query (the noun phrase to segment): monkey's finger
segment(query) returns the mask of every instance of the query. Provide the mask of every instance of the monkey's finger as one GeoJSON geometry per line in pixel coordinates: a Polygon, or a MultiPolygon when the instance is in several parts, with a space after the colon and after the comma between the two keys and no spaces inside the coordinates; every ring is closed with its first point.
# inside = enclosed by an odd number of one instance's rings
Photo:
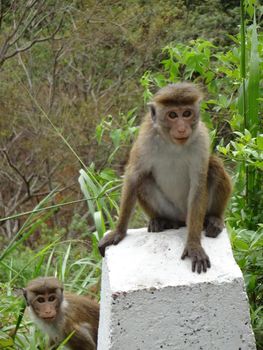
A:
{"type": "Polygon", "coordinates": [[[186,249],[185,248],[181,257],[182,260],[186,259],[184,258],[188,256],[188,250],[186,249]]]}
{"type": "Polygon", "coordinates": [[[105,250],[107,246],[111,245],[113,240],[110,234],[108,234],[105,236],[99,241],[98,248],[101,255],[103,258],[105,255],[105,250]]]}
{"type": "Polygon", "coordinates": [[[207,256],[206,260],[207,264],[207,267],[210,268],[211,266],[210,260],[208,256],[207,256]]]}
{"type": "Polygon", "coordinates": [[[197,265],[197,258],[195,255],[192,260],[192,272],[195,272],[197,265]]]}
{"type": "Polygon", "coordinates": [[[203,268],[203,272],[207,272],[207,261],[208,260],[204,259],[202,261],[203,268]]]}
{"type": "Polygon", "coordinates": [[[103,245],[99,245],[98,248],[101,256],[104,257],[105,257],[105,248],[107,248],[103,245]]]}
{"type": "Polygon", "coordinates": [[[112,246],[112,242],[108,241],[110,242],[106,242],[103,244],[99,244],[98,247],[100,253],[102,257],[105,257],[105,253],[106,247],[110,246],[111,244],[112,246]]]}
{"type": "Polygon", "coordinates": [[[202,271],[203,263],[203,262],[200,258],[197,258],[197,271],[199,275],[202,271]]]}

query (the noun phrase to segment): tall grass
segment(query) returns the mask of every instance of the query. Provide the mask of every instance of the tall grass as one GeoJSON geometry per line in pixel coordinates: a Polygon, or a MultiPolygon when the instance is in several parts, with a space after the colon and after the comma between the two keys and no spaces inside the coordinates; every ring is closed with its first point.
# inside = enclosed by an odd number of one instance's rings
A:
{"type": "MultiPolygon", "coordinates": [[[[241,50],[240,61],[241,88],[240,98],[240,113],[243,117],[244,121],[244,129],[250,131],[253,138],[259,135],[262,124],[259,117],[260,78],[259,51],[256,18],[256,7],[253,7],[254,1],[247,1],[241,0],[240,4],[241,12],[240,46],[241,50]],[[246,39],[247,26],[246,25],[246,17],[250,16],[251,18],[251,8],[253,8],[253,23],[250,29],[251,33],[250,47],[248,47],[248,42],[246,39]],[[245,11],[245,6],[250,9],[250,11],[245,11]]],[[[253,168],[248,164],[244,163],[245,184],[246,192],[246,199],[247,205],[254,207],[255,211],[262,210],[258,208],[258,204],[255,200],[255,194],[262,190],[262,174],[257,169],[253,168]]]]}

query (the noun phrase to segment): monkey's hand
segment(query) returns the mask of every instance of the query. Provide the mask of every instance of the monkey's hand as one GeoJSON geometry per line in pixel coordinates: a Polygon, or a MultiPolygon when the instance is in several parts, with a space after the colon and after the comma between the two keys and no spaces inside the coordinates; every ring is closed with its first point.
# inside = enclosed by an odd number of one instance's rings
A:
{"type": "Polygon", "coordinates": [[[183,259],[187,256],[191,258],[192,262],[192,270],[193,272],[197,271],[198,273],[205,272],[208,270],[206,269],[211,267],[211,266],[209,258],[200,244],[196,245],[192,245],[188,243],[187,244],[185,248],[181,257],[183,259]]]}
{"type": "Polygon", "coordinates": [[[103,258],[105,255],[105,251],[106,247],[112,245],[116,245],[125,237],[125,233],[122,233],[116,230],[112,231],[107,234],[99,241],[98,248],[101,255],[103,258]]]}

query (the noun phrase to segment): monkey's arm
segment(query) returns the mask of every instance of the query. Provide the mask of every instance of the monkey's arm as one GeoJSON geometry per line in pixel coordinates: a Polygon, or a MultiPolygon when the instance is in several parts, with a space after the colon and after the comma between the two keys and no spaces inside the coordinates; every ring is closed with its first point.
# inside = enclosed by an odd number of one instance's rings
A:
{"type": "Polygon", "coordinates": [[[110,232],[100,240],[98,247],[101,255],[104,257],[106,247],[113,244],[116,245],[125,237],[128,225],[128,222],[136,202],[137,194],[137,190],[136,192],[139,177],[134,172],[132,175],[131,171],[128,171],[125,176],[122,192],[120,208],[120,213],[118,222],[116,226],[116,229],[110,232]]]}
{"type": "Polygon", "coordinates": [[[202,233],[204,219],[207,207],[208,198],[208,194],[206,176],[206,171],[199,176],[198,186],[192,183],[189,197],[188,210],[187,224],[188,228],[188,236],[186,246],[182,255],[182,260],[187,256],[191,257],[192,263],[192,271],[195,272],[195,269],[199,274],[203,270],[205,273],[210,266],[211,266],[209,258],[205,252],[201,245],[201,231],[202,233]]]}

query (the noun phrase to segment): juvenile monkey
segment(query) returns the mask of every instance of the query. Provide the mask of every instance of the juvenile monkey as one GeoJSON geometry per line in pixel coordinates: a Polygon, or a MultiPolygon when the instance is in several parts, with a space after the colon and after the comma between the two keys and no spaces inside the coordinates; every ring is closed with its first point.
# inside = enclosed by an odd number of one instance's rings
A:
{"type": "Polygon", "coordinates": [[[184,82],[184,83],[171,84],[158,91],[149,104],[150,112],[146,114],[137,139],[131,150],[128,164],[125,173],[120,209],[120,215],[115,229],[102,238],[99,244],[100,253],[104,256],[106,247],[112,244],[117,244],[125,237],[130,216],[137,199],[150,219],[148,228],[148,232],[157,232],[172,228],[176,229],[186,224],[188,228],[188,236],[186,245],[182,255],[182,259],[188,256],[192,261],[192,271],[205,272],[211,266],[209,258],[201,245],[201,232],[204,227],[206,236],[215,237],[222,231],[224,225],[223,216],[231,191],[231,184],[229,176],[225,171],[222,162],[215,156],[209,154],[209,138],[207,129],[200,119],[199,114],[199,106],[203,96],[199,89],[193,84],[184,82]]]}
{"type": "Polygon", "coordinates": [[[63,285],[59,280],[53,277],[41,277],[31,281],[23,291],[32,321],[36,323],[42,331],[49,335],[51,348],[54,349],[73,332],[72,336],[69,340],[66,346],[72,350],[95,350],[97,342],[97,334],[99,318],[99,308],[98,304],[87,297],[68,293],[63,294],[63,285]]]}

